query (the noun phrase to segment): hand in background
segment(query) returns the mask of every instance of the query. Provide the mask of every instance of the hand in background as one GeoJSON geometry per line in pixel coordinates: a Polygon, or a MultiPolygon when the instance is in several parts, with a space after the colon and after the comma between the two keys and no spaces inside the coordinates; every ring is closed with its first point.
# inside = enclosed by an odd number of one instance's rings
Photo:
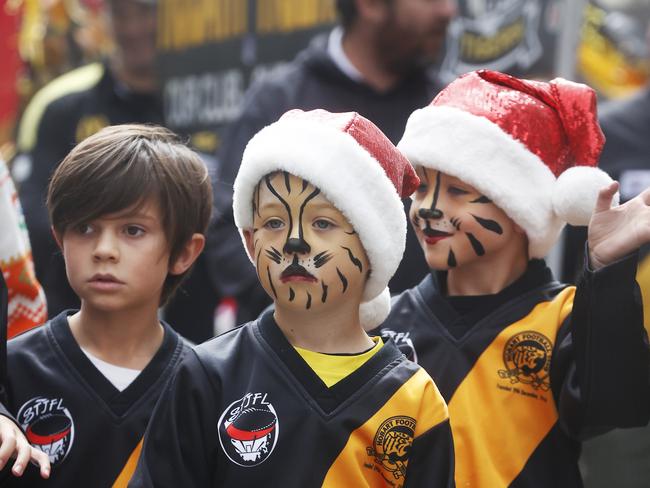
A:
{"type": "Polygon", "coordinates": [[[650,241],[650,187],[631,200],[619,206],[611,207],[612,198],[618,190],[619,186],[618,182],[612,182],[609,186],[602,189],[599,193],[595,208],[588,227],[588,242],[590,265],[593,270],[597,270],[614,262],[637,250],[640,246],[650,241]]]}

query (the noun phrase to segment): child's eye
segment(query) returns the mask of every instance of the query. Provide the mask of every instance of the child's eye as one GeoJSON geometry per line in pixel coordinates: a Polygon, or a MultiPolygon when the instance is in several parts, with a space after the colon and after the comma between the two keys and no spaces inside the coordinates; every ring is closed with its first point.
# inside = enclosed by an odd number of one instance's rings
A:
{"type": "Polygon", "coordinates": [[[282,220],[275,218],[271,219],[269,219],[263,226],[267,228],[273,230],[281,229],[284,225],[284,223],[282,220]]]}
{"type": "Polygon", "coordinates": [[[86,235],[91,233],[93,229],[92,228],[89,224],[85,223],[82,223],[76,226],[76,230],[79,234],[84,235],[86,235]]]}
{"type": "Polygon", "coordinates": [[[145,232],[141,227],[133,225],[130,225],[125,228],[125,232],[128,236],[133,237],[137,237],[141,235],[145,232]]]}
{"type": "Polygon", "coordinates": [[[423,183],[419,185],[416,190],[417,193],[426,193],[427,189],[427,185],[423,183]]]}
{"type": "Polygon", "coordinates": [[[327,220],[323,219],[318,219],[313,222],[313,225],[316,229],[323,230],[329,229],[335,226],[333,223],[327,220]]]}
{"type": "Polygon", "coordinates": [[[453,195],[465,195],[469,193],[469,191],[467,191],[461,188],[454,186],[449,186],[448,188],[448,192],[453,195]]]}

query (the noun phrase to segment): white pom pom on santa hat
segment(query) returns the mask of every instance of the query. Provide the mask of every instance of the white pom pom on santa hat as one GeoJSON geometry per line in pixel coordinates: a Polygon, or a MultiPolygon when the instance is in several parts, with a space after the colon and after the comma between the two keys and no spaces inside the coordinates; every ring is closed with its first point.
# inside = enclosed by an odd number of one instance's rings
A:
{"type": "Polygon", "coordinates": [[[391,299],[389,289],[385,288],[380,294],[371,300],[361,303],[359,310],[360,322],[365,331],[369,331],[374,329],[380,325],[386,318],[390,312],[391,304],[391,299]]]}
{"type": "MultiPolygon", "coordinates": [[[[603,171],[595,167],[581,166],[574,166],[561,173],[554,185],[552,199],[554,212],[564,221],[575,226],[583,226],[588,225],[600,191],[611,184],[613,180],[603,171]]],[[[618,205],[619,199],[618,192],[613,199],[613,205],[618,205]]]]}

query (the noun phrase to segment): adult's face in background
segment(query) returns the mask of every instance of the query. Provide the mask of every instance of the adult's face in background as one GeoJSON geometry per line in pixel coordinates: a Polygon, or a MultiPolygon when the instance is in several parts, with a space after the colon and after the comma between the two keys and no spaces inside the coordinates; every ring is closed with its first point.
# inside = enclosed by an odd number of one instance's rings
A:
{"type": "Polygon", "coordinates": [[[386,0],[383,19],[379,27],[379,34],[377,40],[379,51],[383,53],[386,65],[390,69],[397,73],[403,73],[411,70],[415,67],[432,63],[440,53],[444,42],[448,25],[456,13],[456,7],[455,0],[386,0]]]}
{"type": "Polygon", "coordinates": [[[155,0],[150,1],[140,0],[108,0],[109,23],[114,38],[117,58],[124,70],[134,75],[147,75],[155,69],[157,24],[157,10],[155,0]]]}

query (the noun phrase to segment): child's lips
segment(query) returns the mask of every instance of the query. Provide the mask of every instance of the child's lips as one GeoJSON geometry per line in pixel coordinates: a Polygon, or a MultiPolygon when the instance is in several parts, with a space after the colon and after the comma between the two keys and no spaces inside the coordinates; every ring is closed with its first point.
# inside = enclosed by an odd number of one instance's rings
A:
{"type": "Polygon", "coordinates": [[[88,281],[89,285],[93,288],[99,290],[109,291],[118,289],[124,285],[124,283],[112,275],[110,274],[94,274],[88,281]]]}
{"type": "Polygon", "coordinates": [[[435,230],[430,228],[426,228],[422,231],[425,237],[424,239],[427,244],[433,245],[446,238],[452,236],[452,234],[446,232],[435,230]]]}
{"type": "Polygon", "coordinates": [[[291,264],[281,273],[280,279],[282,283],[293,282],[316,282],[317,280],[314,276],[307,271],[304,267],[298,264],[291,264]]]}

